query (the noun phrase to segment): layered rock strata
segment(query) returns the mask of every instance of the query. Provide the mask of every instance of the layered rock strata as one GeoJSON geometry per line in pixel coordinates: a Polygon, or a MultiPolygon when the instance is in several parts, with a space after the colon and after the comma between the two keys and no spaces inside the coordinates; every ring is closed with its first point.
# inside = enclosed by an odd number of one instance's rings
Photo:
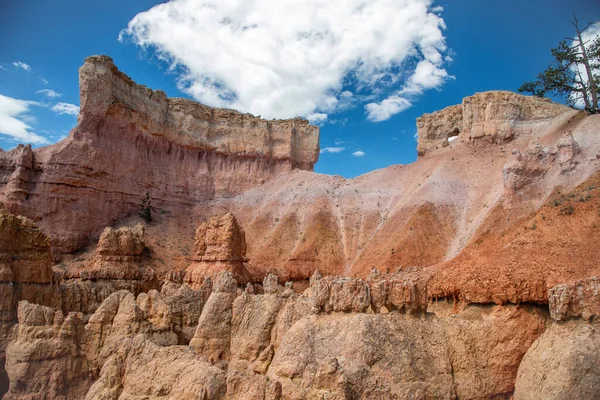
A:
{"type": "MultiPolygon", "coordinates": [[[[191,316],[198,308],[191,302],[178,300],[164,290],[137,296],[122,290],[109,296],[81,329],[81,314],[72,313],[63,319],[62,312],[24,302],[20,303],[17,335],[9,347],[7,365],[11,383],[8,398],[33,398],[44,390],[54,398],[80,398],[85,390],[87,399],[112,399],[141,396],[179,398],[242,399],[374,398],[432,397],[437,398],[474,398],[507,397],[512,393],[519,363],[532,342],[543,332],[547,319],[541,310],[525,306],[467,307],[458,312],[451,311],[452,305],[436,304],[436,311],[421,311],[413,315],[375,307],[366,282],[314,275],[310,287],[300,294],[278,284],[274,276],[268,276],[260,287],[261,295],[239,289],[230,272],[225,271],[216,276],[213,289],[198,318],[196,332],[189,344],[178,341],[176,308],[191,316]],[[36,349],[25,345],[34,337],[44,338],[36,349]]],[[[390,297],[403,297],[390,290],[390,297]]]]}
{"type": "Polygon", "coordinates": [[[218,197],[233,196],[262,183],[276,175],[297,168],[312,170],[319,154],[319,130],[301,119],[269,121],[231,110],[210,108],[189,100],[167,98],[164,92],[151,90],[135,83],[117,69],[108,56],[87,57],[79,72],[81,109],[77,126],[64,141],[56,145],[34,150],[27,146],[0,153],[0,198],[12,212],[33,218],[51,236],[53,245],[62,251],[72,251],[88,243],[91,237],[97,237],[104,228],[118,219],[136,211],[144,194],[150,191],[154,211],[172,211],[218,197]]]}
{"type": "Polygon", "coordinates": [[[494,91],[481,93],[464,98],[461,105],[451,106],[431,114],[426,114],[417,119],[418,137],[417,152],[422,156],[432,151],[446,146],[454,140],[459,140],[464,142],[483,141],[495,143],[505,143],[521,135],[531,135],[547,128],[552,120],[564,113],[568,113],[571,109],[562,105],[556,104],[547,99],[535,97],[528,97],[509,92],[494,91]]]}
{"type": "Polygon", "coordinates": [[[193,286],[201,285],[206,277],[210,277],[221,271],[230,271],[239,283],[246,283],[249,279],[249,275],[245,265],[247,261],[246,254],[246,242],[245,233],[232,213],[228,213],[220,217],[212,217],[200,225],[195,232],[195,250],[192,264],[186,269],[185,281],[193,286]]]}
{"type": "Polygon", "coordinates": [[[56,288],[53,284],[52,257],[48,237],[42,233],[32,221],[22,216],[16,216],[6,212],[0,207],[0,372],[0,393],[4,393],[8,387],[8,379],[4,371],[5,351],[7,345],[13,334],[12,329],[17,320],[17,304],[22,300],[56,307],[60,305],[60,299],[57,295],[56,288]]]}

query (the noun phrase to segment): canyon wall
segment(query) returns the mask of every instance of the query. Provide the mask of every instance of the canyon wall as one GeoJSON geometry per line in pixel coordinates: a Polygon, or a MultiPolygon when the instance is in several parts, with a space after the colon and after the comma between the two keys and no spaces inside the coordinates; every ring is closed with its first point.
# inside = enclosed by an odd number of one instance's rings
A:
{"type": "Polygon", "coordinates": [[[26,145],[0,154],[0,199],[10,211],[27,216],[39,223],[40,227],[51,236],[53,247],[59,251],[73,251],[89,243],[90,239],[97,238],[104,228],[129,214],[136,212],[145,193],[151,193],[153,205],[167,214],[215,198],[234,196],[263,183],[276,175],[298,168],[311,171],[319,156],[319,130],[302,119],[268,121],[232,110],[210,108],[186,99],[168,99],[163,91],[155,91],[136,84],[117,69],[109,57],[94,56],[87,59],[79,71],[81,108],[77,126],[66,139],[55,145],[33,150],[26,145]]]}
{"type": "Polygon", "coordinates": [[[507,399],[560,398],[567,392],[584,399],[600,396],[600,374],[597,369],[600,249],[600,119],[541,99],[504,92],[477,93],[455,106],[418,120],[420,159],[413,164],[393,166],[352,179],[312,173],[318,154],[318,129],[301,120],[267,121],[234,111],[214,109],[140,86],[116,69],[109,57],[89,57],[80,71],[81,111],[76,129],[61,143],[36,150],[24,145],[0,154],[0,237],[0,363],[0,389],[7,399],[71,399],[188,398],[219,399],[492,398],[507,399]],[[137,214],[144,194],[150,194],[149,219],[137,214]]]}

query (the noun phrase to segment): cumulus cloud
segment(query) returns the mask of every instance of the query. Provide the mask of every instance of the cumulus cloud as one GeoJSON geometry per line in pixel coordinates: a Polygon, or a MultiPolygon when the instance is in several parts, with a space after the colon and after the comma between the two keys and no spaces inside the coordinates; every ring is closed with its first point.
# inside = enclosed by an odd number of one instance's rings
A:
{"type": "Polygon", "coordinates": [[[23,62],[19,61],[15,61],[17,62],[13,62],[13,64],[16,68],[20,68],[26,71],[32,70],[31,69],[31,67],[27,64],[23,62]]]}
{"type": "Polygon", "coordinates": [[[40,94],[49,98],[56,98],[62,96],[62,94],[58,93],[55,91],[51,89],[41,89],[43,90],[39,90],[35,93],[40,94]]]}
{"type": "Polygon", "coordinates": [[[20,100],[5,96],[0,95],[0,134],[8,136],[17,141],[34,144],[42,144],[47,143],[47,140],[33,132],[33,128],[26,123],[32,119],[28,114],[30,106],[39,105],[36,102],[20,100]]]}
{"type": "Polygon", "coordinates": [[[368,119],[374,122],[384,121],[397,114],[411,107],[414,100],[417,96],[422,95],[425,90],[432,89],[438,89],[449,79],[453,79],[444,68],[439,67],[441,61],[437,59],[438,65],[429,60],[425,59],[418,63],[412,75],[404,85],[399,90],[380,102],[368,103],[365,107],[368,119]]]}
{"type": "Polygon", "coordinates": [[[362,151],[356,151],[352,153],[354,155],[352,156],[360,157],[364,156],[366,153],[362,151]]]}
{"type": "Polygon", "coordinates": [[[341,152],[345,150],[345,147],[324,147],[326,148],[322,148],[320,151],[321,154],[326,153],[331,153],[336,154],[341,152]]]}
{"type": "Polygon", "coordinates": [[[446,48],[443,32],[445,25],[440,15],[442,7],[432,7],[432,0],[258,0],[173,0],[154,7],[135,16],[119,36],[120,41],[130,41],[144,48],[154,50],[158,58],[168,63],[171,72],[178,73],[178,87],[200,102],[217,107],[229,107],[271,118],[287,118],[297,116],[311,116],[322,123],[327,115],[368,103],[367,112],[372,121],[381,121],[409,107],[411,102],[397,91],[405,90],[424,90],[438,87],[448,77],[444,67],[446,48]]]}
{"type": "Polygon", "coordinates": [[[76,105],[67,103],[59,102],[52,107],[51,110],[61,115],[64,114],[76,116],[79,114],[80,107],[76,105]]]}

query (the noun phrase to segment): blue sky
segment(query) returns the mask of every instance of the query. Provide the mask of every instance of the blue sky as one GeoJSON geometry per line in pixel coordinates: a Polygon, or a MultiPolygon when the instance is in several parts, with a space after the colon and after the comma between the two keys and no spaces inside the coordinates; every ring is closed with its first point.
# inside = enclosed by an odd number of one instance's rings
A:
{"type": "MultiPolygon", "coordinates": [[[[28,111],[13,116],[40,142],[55,143],[76,125],[75,107],[79,104],[77,69],[90,54],[108,54],[119,68],[141,84],[166,91],[169,96],[194,98],[217,105],[233,106],[269,117],[307,116],[321,122],[321,147],[340,151],[322,153],[316,168],[317,172],[353,177],[378,168],[413,162],[416,158],[415,119],[422,114],[460,103],[461,99],[476,92],[497,89],[514,91],[546,66],[550,60],[549,49],[564,37],[572,34],[568,21],[574,11],[584,22],[600,20],[600,3],[596,0],[540,0],[491,2],[476,0],[434,1],[426,10],[421,7],[427,0],[377,0],[368,20],[358,11],[346,12],[343,1],[289,1],[288,8],[310,3],[314,9],[295,10],[293,21],[306,19],[311,31],[282,19],[286,26],[277,26],[281,11],[264,0],[254,1],[256,9],[237,7],[226,33],[216,36],[214,28],[195,32],[196,26],[184,20],[170,20],[174,9],[143,14],[118,41],[119,35],[135,16],[162,2],[148,0],[95,2],[66,0],[44,1],[3,1],[0,25],[0,108],[21,107],[28,111]],[[267,26],[240,49],[230,34],[239,15],[267,26]],[[356,36],[348,42],[338,42],[326,36],[349,31],[356,36]],[[364,61],[348,75],[339,73],[356,59],[364,61]],[[284,41],[296,36],[301,28],[305,45],[284,41]],[[139,31],[140,27],[151,28],[152,35],[139,31]],[[418,74],[419,65],[425,67],[427,74],[418,74]],[[345,102],[347,92],[352,94],[351,101],[345,102]],[[229,53],[222,51],[231,45],[233,50],[229,53]],[[322,10],[320,4],[327,4],[328,10],[322,10]],[[238,78],[236,68],[244,72],[238,78]],[[205,85],[207,76],[212,85],[205,85]]],[[[184,0],[175,10],[186,17],[198,10],[192,0],[184,0]]],[[[0,147],[6,150],[20,142],[9,135],[0,135],[0,147]]]]}

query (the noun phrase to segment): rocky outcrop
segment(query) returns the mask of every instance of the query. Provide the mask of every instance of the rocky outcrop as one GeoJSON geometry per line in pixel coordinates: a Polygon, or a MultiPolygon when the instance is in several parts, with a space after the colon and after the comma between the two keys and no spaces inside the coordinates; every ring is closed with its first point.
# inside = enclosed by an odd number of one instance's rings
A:
{"type": "Polygon", "coordinates": [[[28,190],[28,185],[34,173],[34,157],[31,145],[27,145],[19,144],[17,147],[7,152],[3,150],[0,151],[0,182],[3,186],[3,194],[8,202],[21,202],[28,199],[29,194],[28,190]]]}
{"type": "Polygon", "coordinates": [[[515,191],[520,190],[543,178],[546,173],[557,163],[562,173],[566,173],[573,170],[577,163],[575,156],[580,152],[579,147],[572,134],[568,131],[554,146],[544,147],[536,143],[529,147],[523,155],[519,150],[513,150],[514,159],[508,162],[503,169],[504,183],[506,188],[515,191]]]}
{"type": "Polygon", "coordinates": [[[459,140],[465,142],[475,142],[484,141],[494,143],[504,143],[512,140],[521,135],[530,135],[548,127],[548,123],[554,118],[572,110],[567,107],[553,103],[548,99],[525,96],[510,92],[496,91],[480,93],[464,98],[461,105],[453,106],[431,114],[426,114],[417,119],[418,135],[418,154],[422,156],[436,149],[447,146],[452,140],[459,140]]]}
{"type": "Polygon", "coordinates": [[[434,149],[448,146],[452,141],[457,139],[463,127],[463,109],[462,105],[449,106],[443,110],[430,114],[425,114],[417,119],[418,139],[417,151],[420,156],[425,155],[425,153],[434,149]]]}
{"type": "Polygon", "coordinates": [[[600,279],[597,277],[591,277],[587,279],[566,284],[562,284],[555,286],[548,291],[548,300],[551,317],[559,321],[575,318],[581,318],[586,321],[600,316],[600,279]]]}
{"type": "Polygon", "coordinates": [[[200,399],[213,400],[226,398],[226,380],[224,372],[200,359],[187,347],[179,346],[161,347],[139,336],[124,342],[121,346],[107,361],[102,368],[99,378],[90,389],[84,399],[89,400],[113,400],[129,398],[140,398],[157,399],[161,398],[178,399],[200,399]]]}
{"type": "Polygon", "coordinates": [[[197,328],[193,338],[190,342],[190,347],[192,347],[197,354],[204,356],[213,364],[221,361],[225,361],[229,359],[231,326],[233,303],[236,297],[237,289],[237,283],[230,272],[226,271],[218,275],[213,286],[212,292],[205,305],[199,319],[197,328]]]}
{"type": "Polygon", "coordinates": [[[575,320],[564,323],[554,323],[536,340],[524,356],[518,371],[514,396],[515,400],[553,399],[594,399],[600,397],[600,330],[597,324],[592,324],[579,320],[575,320]]]}
{"type": "Polygon", "coordinates": [[[155,91],[136,84],[127,76],[118,70],[108,56],[93,56],[87,58],[80,70],[80,88],[81,100],[80,124],[91,121],[104,119],[112,113],[119,114],[143,129],[146,134],[164,139],[168,144],[232,156],[254,157],[289,162],[293,168],[312,169],[318,158],[319,150],[318,128],[309,125],[308,121],[301,119],[265,121],[250,114],[243,114],[233,110],[212,108],[190,100],[178,98],[170,99],[160,90],[155,91]]]}
{"type": "Polygon", "coordinates": [[[231,110],[215,109],[184,99],[168,99],[163,91],[154,91],[136,84],[117,69],[109,57],[95,56],[87,58],[79,72],[81,109],[77,126],[65,140],[55,145],[33,150],[27,146],[0,153],[0,198],[12,212],[32,218],[49,234],[56,249],[62,251],[72,251],[88,244],[90,240],[99,236],[103,229],[122,217],[136,212],[145,193],[150,192],[154,210],[175,212],[196,203],[220,197],[230,197],[263,183],[274,176],[298,168],[312,170],[319,156],[319,130],[301,119],[269,121],[231,110]]]}
{"type": "Polygon", "coordinates": [[[48,238],[38,228],[32,221],[24,217],[11,214],[1,210],[0,215],[0,281],[4,282],[27,283],[51,283],[53,274],[52,269],[52,257],[48,238]]]}
{"type": "Polygon", "coordinates": [[[4,372],[4,352],[12,334],[12,328],[17,321],[17,305],[20,300],[26,300],[36,303],[59,308],[60,298],[53,283],[52,258],[48,237],[42,233],[32,221],[24,217],[11,214],[0,208],[0,395],[8,390],[8,381],[4,372]]]}
{"type": "Polygon", "coordinates": [[[505,165],[503,171],[504,183],[506,188],[515,191],[522,189],[543,177],[553,165],[556,153],[556,148],[543,148],[540,144],[535,144],[527,149],[524,154],[517,150],[513,152],[514,158],[505,165]]]}
{"type": "Polygon", "coordinates": [[[195,251],[193,257],[193,262],[187,269],[184,280],[193,286],[198,286],[203,282],[205,277],[213,277],[221,271],[229,271],[238,282],[245,283],[250,279],[245,266],[246,259],[246,244],[245,233],[231,212],[220,217],[212,217],[198,227],[195,234],[195,251]]]}
{"type": "Polygon", "coordinates": [[[109,227],[105,229],[101,235],[96,249],[91,268],[81,272],[79,274],[82,279],[86,279],[95,280],[99,279],[118,280],[136,280],[151,281],[155,279],[153,270],[144,265],[143,254],[145,250],[144,233],[144,227],[141,223],[133,228],[124,227],[115,230],[109,227]]]}
{"type": "MultiPolygon", "coordinates": [[[[314,276],[310,287],[300,294],[280,285],[272,274],[254,289],[239,290],[230,273],[226,271],[216,276],[212,291],[204,307],[193,302],[203,294],[168,282],[162,293],[153,291],[136,296],[123,290],[108,297],[84,325],[81,313],[72,313],[64,319],[62,312],[21,301],[16,336],[9,345],[7,368],[11,383],[10,398],[34,398],[43,392],[58,398],[82,398],[85,391],[88,399],[115,399],[138,396],[180,398],[276,399],[281,398],[304,399],[326,396],[337,398],[407,397],[470,398],[506,397],[512,393],[519,363],[532,342],[543,332],[545,315],[534,307],[504,306],[474,306],[456,310],[452,304],[437,303],[431,310],[412,311],[413,315],[403,313],[401,308],[372,308],[368,284],[358,279],[333,278],[314,276]],[[189,345],[176,332],[186,332],[180,316],[196,314],[201,309],[196,331],[189,345]]],[[[387,298],[401,298],[403,291],[389,290],[387,298]]],[[[384,285],[385,277],[379,276],[378,286],[393,288],[393,284],[384,285]]]]}
{"type": "Polygon", "coordinates": [[[65,318],[61,311],[55,311],[50,308],[23,301],[18,306],[18,325],[16,329],[15,338],[6,349],[6,367],[10,384],[9,389],[3,399],[69,399],[84,398],[91,384],[87,360],[81,350],[79,343],[83,335],[83,322],[81,313],[69,313],[65,318]]]}

